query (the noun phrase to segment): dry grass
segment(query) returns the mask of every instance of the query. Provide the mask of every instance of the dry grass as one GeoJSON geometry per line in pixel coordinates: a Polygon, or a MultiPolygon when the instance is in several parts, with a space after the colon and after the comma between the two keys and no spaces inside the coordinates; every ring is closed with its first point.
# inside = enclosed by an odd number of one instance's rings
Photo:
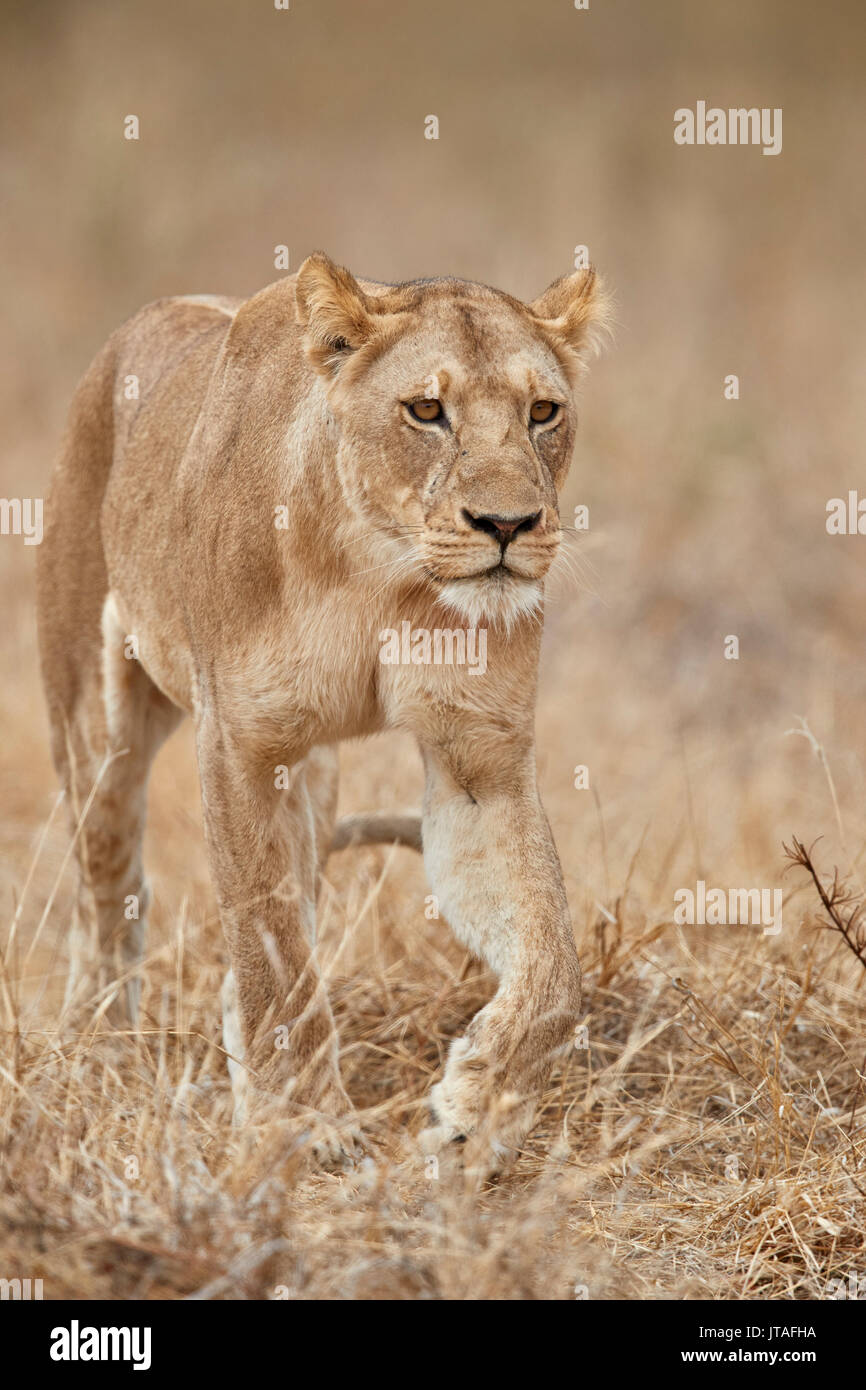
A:
{"type": "MultiPolygon", "coordinates": [[[[552,1078],[537,1125],[515,1170],[482,1191],[456,1166],[431,1179],[411,1143],[448,1044],[492,986],[424,909],[426,882],[409,851],[347,851],[331,860],[320,913],[348,1089],[364,1113],[373,1161],[345,1178],[311,1172],[281,1125],[233,1132],[217,1005],[225,954],[205,865],[188,728],[172,740],[155,768],[147,856],[156,892],[139,1033],[116,1037],[61,1012],[71,885],[39,691],[33,628],[32,549],[0,537],[2,977],[0,995],[0,1277],[43,1277],[46,1297],[271,1297],[279,1285],[301,1298],[574,1298],[816,1298],[852,1271],[866,1278],[866,973],[838,935],[817,926],[814,885],[785,859],[782,841],[813,844],[826,884],[834,867],[862,897],[866,843],[866,669],[861,652],[866,583],[862,537],[828,537],[824,503],[858,485],[866,415],[860,284],[866,204],[860,170],[863,38],[856,5],[646,6],[610,0],[584,14],[512,0],[495,8],[437,5],[434,57],[429,6],[404,7],[397,25],[380,6],[294,5],[277,32],[242,7],[193,0],[185,6],[68,6],[48,27],[8,20],[0,100],[12,197],[0,249],[17,271],[5,304],[12,359],[0,386],[10,437],[0,475],[3,496],[41,495],[73,383],[105,334],[144,300],[175,291],[250,292],[274,276],[272,246],[288,241],[294,263],[317,244],[373,278],[461,272],[528,296],[569,266],[573,245],[586,241],[618,293],[618,342],[588,380],[576,465],[564,504],[588,503],[592,529],[574,540],[581,585],[559,578],[548,606],[538,714],[540,783],[561,855],[587,984],[588,1049],[575,1049],[552,1078]],[[785,107],[785,152],[675,150],[672,109],[715,94],[732,103],[785,107]],[[784,888],[784,931],[673,925],[674,891],[701,878],[715,886],[784,888]],[[146,138],[131,150],[117,136],[124,113],[138,110],[146,138]],[[441,115],[437,146],[420,136],[427,111],[441,115]],[[721,379],[738,371],[742,399],[726,403],[721,379]],[[573,789],[574,765],[590,766],[591,791],[573,789]],[[740,661],[722,658],[728,633],[740,635],[740,661]]],[[[391,737],[344,750],[343,811],[416,804],[421,777],[412,745],[391,737]]]]}
{"type": "Polygon", "coordinates": [[[45,947],[38,970],[17,936],[4,962],[4,1051],[1,1080],[3,1267],[44,1281],[51,1297],[273,1297],[280,1287],[292,1298],[562,1298],[586,1290],[589,1297],[814,1298],[863,1265],[866,1110],[862,1048],[862,982],[830,933],[804,929],[771,946],[751,929],[679,930],[634,910],[627,891],[598,916],[582,947],[587,977],[587,1049],[575,1048],[551,1079],[536,1129],[514,1171],[480,1189],[454,1155],[432,1176],[410,1138],[422,1125],[425,1092],[441,1066],[450,1039],[490,995],[492,984],[423,914],[423,882],[412,855],[385,851],[346,852],[334,860],[324,895],[325,958],[351,968],[330,975],[348,1089],[362,1112],[371,1155],[356,1173],[338,1177],[309,1170],[304,1142],[275,1123],[239,1135],[230,1128],[230,1093],[220,1044],[219,989],[225,954],[197,884],[186,905],[162,920],[161,942],[148,958],[141,1027],[134,1035],[101,1032],[99,1001],[93,1001],[91,1026],[74,1032],[58,1005],[62,966],[45,947]]]}

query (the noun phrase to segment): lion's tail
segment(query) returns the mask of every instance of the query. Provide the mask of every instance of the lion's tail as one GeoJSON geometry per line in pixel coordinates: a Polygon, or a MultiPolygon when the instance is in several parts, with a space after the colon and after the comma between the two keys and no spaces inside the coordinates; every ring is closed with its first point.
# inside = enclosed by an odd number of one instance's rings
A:
{"type": "Polygon", "coordinates": [[[349,847],[377,844],[401,844],[420,852],[422,848],[421,827],[421,817],[417,814],[396,814],[384,812],[356,814],[340,818],[337,822],[330,847],[330,853],[349,847]]]}

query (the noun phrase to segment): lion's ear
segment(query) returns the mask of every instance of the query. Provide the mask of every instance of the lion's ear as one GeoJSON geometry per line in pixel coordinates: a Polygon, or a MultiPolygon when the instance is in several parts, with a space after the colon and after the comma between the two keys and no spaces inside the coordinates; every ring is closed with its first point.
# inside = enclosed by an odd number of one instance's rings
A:
{"type": "Polygon", "coordinates": [[[596,348],[603,333],[609,326],[609,303],[600,278],[592,266],[556,280],[529,307],[554,342],[561,343],[580,356],[596,348]]]}
{"type": "Polygon", "coordinates": [[[346,356],[363,345],[373,333],[375,311],[351,273],[333,262],[324,253],[316,252],[309,256],[299,269],[295,286],[297,320],[305,332],[307,351],[315,366],[326,375],[332,375],[346,356]]]}

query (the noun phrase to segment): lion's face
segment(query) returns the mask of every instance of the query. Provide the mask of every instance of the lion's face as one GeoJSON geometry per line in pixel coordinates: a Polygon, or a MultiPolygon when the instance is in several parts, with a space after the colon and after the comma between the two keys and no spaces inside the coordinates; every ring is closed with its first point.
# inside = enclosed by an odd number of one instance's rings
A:
{"type": "Polygon", "coordinates": [[[389,562],[401,578],[422,580],[472,624],[500,618],[508,622],[540,605],[543,581],[560,541],[558,495],[568,470],[576,425],[573,385],[586,332],[598,315],[597,281],[589,271],[557,283],[530,307],[483,286],[453,280],[364,291],[347,273],[316,256],[302,266],[297,287],[299,315],[307,328],[308,353],[327,380],[330,404],[340,426],[339,470],[345,496],[379,539],[384,575],[389,562]]]}

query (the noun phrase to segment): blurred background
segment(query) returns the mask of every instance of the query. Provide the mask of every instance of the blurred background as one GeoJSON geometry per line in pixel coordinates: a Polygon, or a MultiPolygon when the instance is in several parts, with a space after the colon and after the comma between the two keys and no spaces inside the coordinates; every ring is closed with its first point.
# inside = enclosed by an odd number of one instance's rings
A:
{"type": "MultiPolygon", "coordinates": [[[[861,486],[866,409],[864,111],[866,20],[861,0],[594,0],[581,12],[568,0],[409,1],[295,0],[282,12],[268,0],[167,0],[2,4],[0,263],[3,267],[0,493],[43,496],[74,385],[108,334],[147,300],[198,291],[247,296],[276,278],[275,246],[288,245],[292,272],[317,247],[370,279],[468,276],[529,299],[573,266],[575,247],[584,244],[616,297],[616,334],[582,386],[581,427],[563,511],[587,505],[591,526],[570,541],[582,581],[554,578],[548,603],[538,711],[540,778],[590,979],[605,951],[603,922],[653,939],[680,971],[698,958],[718,989],[748,948],[751,973],[801,950],[802,876],[784,875],[783,839],[823,836],[817,858],[860,879],[866,834],[866,537],[827,535],[826,502],[861,486]],[[786,931],[776,940],[744,932],[674,934],[673,891],[700,878],[718,887],[784,887],[786,931]],[[673,111],[699,102],[726,107],[783,108],[783,150],[675,145],[673,111]],[[138,116],[140,140],[124,139],[124,118],[138,116]],[[727,375],[739,376],[739,400],[724,399],[727,375]],[[589,768],[589,789],[574,789],[575,766],[589,768]],[[739,660],[724,659],[727,636],[739,637],[739,660]],[[438,117],[439,140],[424,139],[426,116],[438,117]]],[[[56,791],[37,671],[33,595],[35,549],[0,536],[0,900],[5,918],[16,910],[56,791]]],[[[147,851],[155,886],[152,947],[158,952],[184,921],[216,984],[223,952],[204,860],[189,728],[181,730],[156,763],[147,851]]],[[[325,925],[359,924],[339,961],[344,973],[403,958],[409,930],[459,966],[443,925],[423,918],[424,875],[412,855],[367,851],[331,861],[325,925]]],[[[421,791],[417,755],[409,742],[384,737],[344,751],[343,811],[413,804],[421,791]]],[[[60,988],[69,900],[63,879],[22,992],[60,988]]],[[[58,816],[34,866],[20,929],[26,941],[49,902],[67,842],[58,816]]],[[[162,963],[153,977],[170,989],[174,970],[162,963]]]]}

